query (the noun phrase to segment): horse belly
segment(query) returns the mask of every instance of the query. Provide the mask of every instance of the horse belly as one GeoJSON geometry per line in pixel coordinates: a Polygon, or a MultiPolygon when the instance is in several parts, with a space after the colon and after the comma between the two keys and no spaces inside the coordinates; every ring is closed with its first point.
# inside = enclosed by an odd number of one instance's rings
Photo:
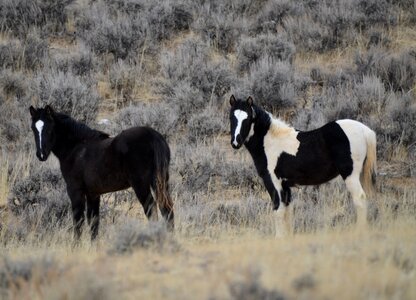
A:
{"type": "Polygon", "coordinates": [[[113,166],[112,168],[107,164],[103,164],[95,167],[86,168],[84,175],[87,190],[95,194],[100,194],[122,190],[127,188],[130,186],[127,178],[124,172],[118,168],[113,166]]]}
{"type": "Polygon", "coordinates": [[[275,171],[277,177],[287,181],[291,183],[291,185],[318,185],[326,182],[334,178],[339,175],[339,173],[335,165],[331,162],[330,162],[315,158],[314,160],[307,160],[301,161],[292,156],[284,154],[279,158],[275,171]]]}

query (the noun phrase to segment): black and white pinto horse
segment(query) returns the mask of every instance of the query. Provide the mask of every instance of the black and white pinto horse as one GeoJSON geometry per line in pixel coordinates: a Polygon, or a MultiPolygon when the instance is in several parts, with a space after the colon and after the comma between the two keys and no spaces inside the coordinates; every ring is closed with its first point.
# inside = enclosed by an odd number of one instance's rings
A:
{"type": "Polygon", "coordinates": [[[91,238],[95,239],[98,233],[99,217],[100,195],[132,187],[141,204],[148,219],[157,219],[157,205],[171,230],[173,229],[174,221],[173,204],[168,189],[170,154],[169,146],[160,133],[148,127],[136,127],[128,129],[113,138],[107,134],[97,130],[92,129],[64,114],[54,112],[50,106],[37,109],[31,106],[32,127],[37,149],[36,155],[40,161],[46,161],[51,151],[58,158],[72,206],[75,238],[79,239],[85,218],[85,208],[88,222],[91,228],[91,238]]]}
{"type": "MultiPolygon", "coordinates": [[[[374,190],[376,166],[376,136],[374,132],[363,124],[357,121],[345,119],[331,122],[318,129],[306,132],[298,131],[254,104],[250,96],[246,101],[238,100],[232,95],[230,101],[231,108],[230,112],[231,142],[233,148],[238,149],[244,144],[251,155],[259,175],[262,179],[273,203],[273,207],[277,215],[277,221],[276,226],[284,227],[285,211],[291,200],[290,188],[299,185],[319,185],[341,175],[352,198],[357,211],[357,223],[365,223],[367,214],[366,194],[363,189],[362,183],[368,194],[374,190]]],[[[278,236],[288,228],[276,228],[278,236]]]]}

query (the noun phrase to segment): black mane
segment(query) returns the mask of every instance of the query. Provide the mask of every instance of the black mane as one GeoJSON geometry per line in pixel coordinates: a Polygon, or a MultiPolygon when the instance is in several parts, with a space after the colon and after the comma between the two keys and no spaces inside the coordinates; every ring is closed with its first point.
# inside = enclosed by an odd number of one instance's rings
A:
{"type": "Polygon", "coordinates": [[[109,138],[109,134],[98,130],[92,129],[86,125],[82,123],[75,120],[69,116],[61,113],[55,113],[54,116],[56,122],[66,131],[71,134],[71,138],[78,140],[103,140],[109,138]]]}

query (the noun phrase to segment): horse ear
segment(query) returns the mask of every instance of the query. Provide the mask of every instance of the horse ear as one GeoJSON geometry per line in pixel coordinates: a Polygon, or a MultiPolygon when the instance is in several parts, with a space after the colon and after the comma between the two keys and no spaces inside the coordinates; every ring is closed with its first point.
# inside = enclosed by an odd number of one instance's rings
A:
{"type": "Polygon", "coordinates": [[[32,106],[30,106],[29,110],[32,117],[36,116],[35,115],[37,110],[32,106]]]}
{"type": "Polygon", "coordinates": [[[50,105],[46,105],[45,108],[45,112],[46,110],[47,115],[52,116],[53,116],[54,112],[51,106],[50,105]]]}
{"type": "Polygon", "coordinates": [[[231,101],[229,101],[231,106],[234,106],[236,102],[236,100],[234,96],[235,95],[231,95],[230,100],[231,101]]]}
{"type": "Polygon", "coordinates": [[[252,106],[253,104],[253,100],[251,96],[250,95],[247,99],[247,104],[248,102],[249,106],[252,106]]]}

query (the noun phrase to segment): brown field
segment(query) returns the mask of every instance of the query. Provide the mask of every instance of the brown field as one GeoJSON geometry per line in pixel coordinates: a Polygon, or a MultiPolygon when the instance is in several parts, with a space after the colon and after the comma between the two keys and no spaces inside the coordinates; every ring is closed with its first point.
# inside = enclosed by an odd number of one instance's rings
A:
{"type": "MultiPolygon", "coordinates": [[[[413,299],[416,294],[416,220],[415,216],[416,192],[414,179],[385,179],[380,176],[377,199],[373,203],[369,212],[370,225],[361,229],[354,225],[354,212],[348,213],[350,205],[342,181],[338,180],[322,186],[318,192],[311,189],[295,189],[295,207],[291,212],[293,233],[279,239],[274,236],[273,214],[268,206],[261,206],[253,216],[244,213],[246,206],[245,201],[258,200],[266,204],[269,200],[267,194],[260,190],[247,193],[241,190],[211,192],[200,197],[196,219],[189,218],[186,205],[176,194],[176,231],[172,237],[162,229],[160,238],[141,245],[135,245],[133,236],[125,238],[127,253],[115,250],[121,240],[117,236],[124,234],[126,224],[139,222],[138,232],[145,230],[146,221],[139,205],[134,199],[118,206],[112,216],[104,217],[98,242],[91,244],[87,232],[78,246],[73,247],[69,221],[41,238],[36,235],[36,228],[22,240],[15,238],[8,239],[0,247],[4,259],[1,263],[17,269],[26,270],[29,263],[32,274],[28,280],[17,277],[12,279],[10,288],[2,291],[11,299],[257,299],[413,299]],[[312,193],[318,193],[319,201],[318,205],[310,205],[312,193]]],[[[8,224],[19,221],[4,211],[1,218],[8,218],[8,224]]],[[[7,229],[0,230],[1,240],[6,240],[7,229]]],[[[110,205],[113,201],[113,197],[106,196],[104,202],[110,205]]]]}
{"type": "Polygon", "coordinates": [[[416,3],[412,0],[393,1],[387,0],[300,1],[278,0],[191,1],[145,0],[0,0],[0,299],[60,299],[64,300],[103,299],[236,299],[416,299],[416,3]],[[88,227],[78,245],[73,242],[69,200],[56,158],[52,155],[45,164],[36,159],[28,106],[45,106],[47,104],[112,135],[130,126],[152,126],[166,136],[172,151],[170,188],[175,204],[175,233],[168,233],[162,222],[148,223],[132,190],[102,196],[100,233],[97,242],[90,243],[88,227]],[[270,200],[245,149],[234,151],[229,145],[228,100],[232,94],[241,99],[251,95],[255,101],[300,130],[314,129],[333,119],[350,118],[364,122],[377,133],[378,149],[377,195],[369,200],[368,226],[356,227],[354,207],[340,178],[318,187],[294,188],[289,220],[291,233],[277,239],[270,200]],[[109,124],[98,124],[102,118],[110,119],[109,124]]]}

